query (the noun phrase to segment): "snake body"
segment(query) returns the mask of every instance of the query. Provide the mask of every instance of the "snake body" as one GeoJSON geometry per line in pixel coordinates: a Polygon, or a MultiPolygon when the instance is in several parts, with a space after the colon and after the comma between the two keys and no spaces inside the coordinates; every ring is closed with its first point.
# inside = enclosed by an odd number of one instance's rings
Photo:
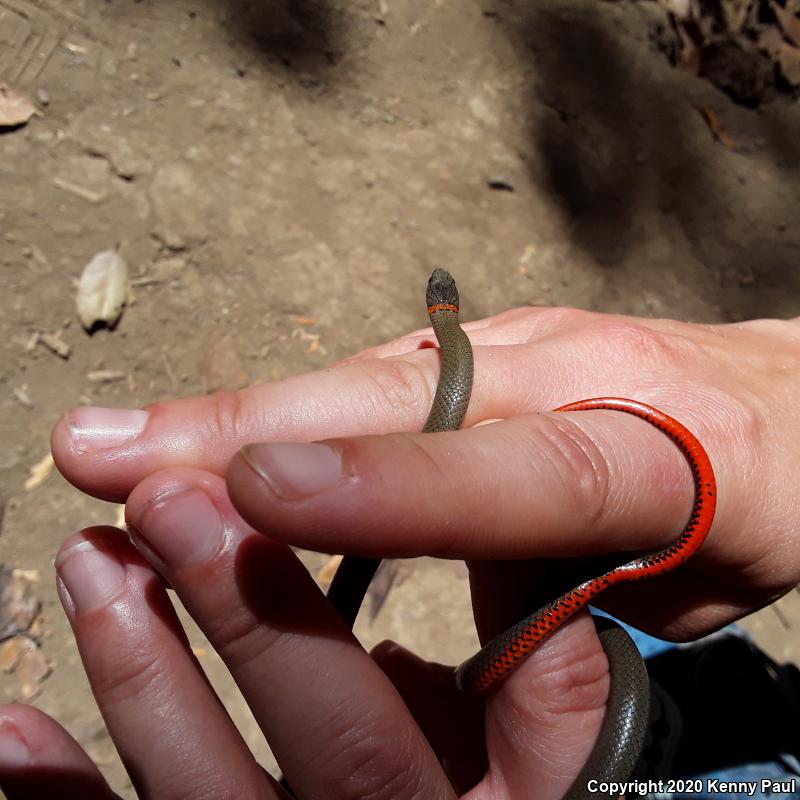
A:
{"type": "MultiPolygon", "coordinates": [[[[618,583],[652,577],[670,571],[687,560],[702,545],[713,520],[716,498],[715,480],[710,461],[699,441],[682,424],[655,408],[631,399],[604,397],[574,402],[554,409],[559,412],[606,409],[633,414],[662,430],[678,445],[688,460],[695,486],[695,499],[689,522],[678,538],[663,550],[634,559],[599,576],[586,581],[493,638],[480,651],[457,668],[455,679],[460,690],[477,695],[492,689],[558,627],[604,589],[618,583]]],[[[624,782],[629,778],[641,753],[647,728],[650,693],[646,667],[634,643],[623,628],[605,619],[594,617],[598,635],[609,664],[610,682],[606,713],[597,739],[585,766],[565,796],[566,800],[583,800],[592,796],[587,787],[589,780],[624,782]]],[[[456,431],[461,425],[470,398],[473,376],[473,357],[470,342],[458,322],[459,298],[455,282],[447,271],[435,269],[428,283],[427,302],[430,319],[441,349],[441,371],[434,398],[423,432],[456,431]]],[[[380,560],[348,557],[342,561],[327,596],[348,625],[352,625],[380,560]]]]}

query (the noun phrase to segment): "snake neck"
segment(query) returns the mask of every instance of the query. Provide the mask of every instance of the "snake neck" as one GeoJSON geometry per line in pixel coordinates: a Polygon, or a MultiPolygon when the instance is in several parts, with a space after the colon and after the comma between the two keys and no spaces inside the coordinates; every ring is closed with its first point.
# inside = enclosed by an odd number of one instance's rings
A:
{"type": "Polygon", "coordinates": [[[441,371],[430,413],[422,432],[435,432],[457,430],[461,426],[470,398],[473,379],[473,355],[469,339],[459,325],[458,312],[448,309],[440,308],[430,314],[431,322],[441,349],[441,371]]]}

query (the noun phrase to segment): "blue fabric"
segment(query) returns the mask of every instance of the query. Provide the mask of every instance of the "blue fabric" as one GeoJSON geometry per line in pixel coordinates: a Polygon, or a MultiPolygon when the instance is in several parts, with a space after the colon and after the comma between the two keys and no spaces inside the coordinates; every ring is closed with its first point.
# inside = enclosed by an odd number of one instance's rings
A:
{"type": "MultiPolygon", "coordinates": [[[[673,791],[652,791],[647,797],[660,800],[683,798],[694,800],[702,799],[715,800],[742,800],[754,798],[758,800],[800,800],[800,763],[790,754],[777,754],[775,761],[739,765],[729,768],[696,776],[696,783],[685,787],[687,791],[678,791],[679,786],[673,787],[673,791]]],[[[593,607],[592,614],[608,617],[624,627],[636,644],[645,660],[682,646],[655,638],[593,607]]],[[[749,635],[736,625],[729,625],[722,631],[749,639],[749,635]]],[[[722,632],[712,635],[718,637],[722,632]]]]}

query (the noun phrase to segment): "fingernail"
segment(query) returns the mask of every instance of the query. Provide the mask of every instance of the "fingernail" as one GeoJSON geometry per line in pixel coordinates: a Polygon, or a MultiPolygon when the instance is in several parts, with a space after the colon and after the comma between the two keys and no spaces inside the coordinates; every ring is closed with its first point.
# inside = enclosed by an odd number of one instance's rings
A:
{"type": "Polygon", "coordinates": [[[122,592],[126,581],[126,570],[110,553],[103,551],[104,542],[84,539],[58,554],[55,563],[56,571],[76,610],[80,612],[88,612],[104,605],[122,592]]]}
{"type": "Polygon", "coordinates": [[[341,456],[339,452],[323,444],[315,443],[293,443],[262,443],[245,446],[242,451],[243,456],[258,475],[263,478],[275,494],[282,498],[296,499],[313,495],[331,487],[339,481],[342,471],[341,456]]]}
{"type": "Polygon", "coordinates": [[[207,562],[222,546],[224,539],[224,525],[220,513],[207,494],[200,489],[188,488],[171,492],[157,499],[143,513],[140,527],[133,529],[134,536],[142,538],[145,542],[165,564],[174,567],[207,562]]]}
{"type": "Polygon", "coordinates": [[[102,449],[117,446],[133,438],[143,431],[150,413],[144,410],[84,406],[70,410],[67,415],[67,421],[71,438],[76,449],[82,452],[92,449],[102,449]]]}
{"type": "Polygon", "coordinates": [[[27,765],[30,761],[31,754],[26,743],[6,724],[0,724],[0,765],[5,768],[12,767],[18,767],[27,765]]]}

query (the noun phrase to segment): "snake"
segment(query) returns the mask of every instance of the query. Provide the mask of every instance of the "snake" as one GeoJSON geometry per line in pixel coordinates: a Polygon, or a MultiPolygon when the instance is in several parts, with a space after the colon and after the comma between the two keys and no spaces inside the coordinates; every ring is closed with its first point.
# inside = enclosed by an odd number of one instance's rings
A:
{"type": "MultiPolygon", "coordinates": [[[[685,563],[701,547],[711,527],[716,505],[716,484],[711,462],[700,442],[685,426],[661,411],[640,401],[619,397],[596,397],[559,406],[553,411],[561,413],[588,410],[612,410],[634,415],[666,434],[682,452],[690,467],[695,493],[690,518],[679,536],[663,549],[643,555],[585,581],[492,638],[478,652],[455,669],[454,680],[460,690],[475,697],[491,692],[568,619],[609,586],[661,576],[685,563]]],[[[565,796],[566,800],[585,800],[595,795],[588,791],[589,781],[623,784],[632,775],[644,746],[649,714],[650,690],[646,665],[629,634],[613,621],[593,615],[598,636],[609,665],[609,693],[599,734],[584,766],[565,796]]],[[[473,351],[468,337],[459,323],[459,294],[454,280],[447,270],[436,268],[429,279],[426,298],[429,317],[440,348],[440,373],[432,405],[422,432],[456,431],[461,427],[471,395],[474,370],[473,351]]],[[[382,560],[362,557],[344,557],[327,592],[330,602],[351,629],[370,583],[382,560]]]]}

